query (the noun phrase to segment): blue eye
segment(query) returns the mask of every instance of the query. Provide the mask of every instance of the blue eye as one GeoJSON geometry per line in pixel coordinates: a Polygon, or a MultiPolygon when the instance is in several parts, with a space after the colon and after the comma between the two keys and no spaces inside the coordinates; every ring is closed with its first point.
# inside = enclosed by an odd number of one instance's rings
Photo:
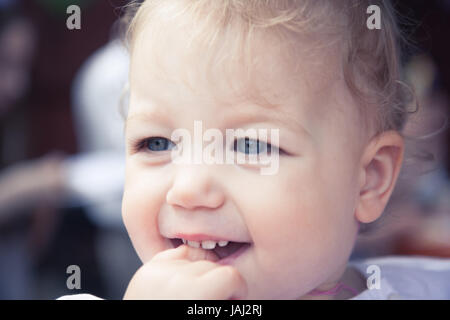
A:
{"type": "Polygon", "coordinates": [[[173,142],[165,138],[161,137],[152,137],[147,139],[146,138],[144,146],[151,151],[155,152],[162,151],[166,151],[171,149],[176,146],[173,142]]]}
{"type": "Polygon", "coordinates": [[[251,139],[247,137],[242,139],[238,139],[234,141],[234,151],[243,152],[241,153],[249,154],[270,153],[271,151],[272,146],[270,144],[262,142],[258,140],[252,139],[251,139]]]}

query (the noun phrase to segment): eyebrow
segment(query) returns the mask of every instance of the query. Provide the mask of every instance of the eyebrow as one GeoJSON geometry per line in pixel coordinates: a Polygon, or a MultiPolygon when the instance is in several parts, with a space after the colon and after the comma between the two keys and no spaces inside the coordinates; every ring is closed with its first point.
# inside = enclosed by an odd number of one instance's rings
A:
{"type": "MultiPolygon", "coordinates": [[[[225,103],[223,107],[231,110],[232,116],[226,116],[224,123],[232,123],[234,127],[240,124],[255,122],[268,122],[277,123],[280,125],[288,127],[292,131],[297,132],[299,131],[312,139],[311,133],[297,120],[291,115],[286,114],[281,116],[282,112],[277,111],[281,105],[272,103],[264,99],[264,101],[257,101],[230,103],[225,103]],[[250,111],[240,111],[247,109],[250,111]]],[[[128,122],[142,121],[143,122],[160,122],[170,127],[174,127],[174,121],[172,120],[175,113],[172,112],[169,104],[163,104],[165,108],[157,107],[152,108],[143,112],[139,112],[131,115],[125,120],[124,131],[126,131],[128,122]]],[[[153,106],[156,104],[152,103],[149,105],[153,106]]],[[[178,117],[182,116],[180,113],[178,117]]]]}
{"type": "Polygon", "coordinates": [[[277,112],[274,110],[269,114],[267,113],[268,107],[262,107],[258,105],[255,112],[242,112],[238,111],[236,116],[231,117],[230,123],[233,123],[234,126],[241,124],[256,122],[268,122],[275,123],[281,126],[285,126],[294,132],[299,132],[309,137],[312,137],[310,132],[298,121],[294,119],[294,117],[288,115],[280,116],[281,112],[277,112]],[[256,113],[256,110],[261,111],[256,113]]]}
{"type": "Polygon", "coordinates": [[[161,109],[154,109],[150,111],[141,112],[133,114],[126,119],[127,123],[128,121],[141,120],[159,120],[166,119],[168,115],[166,112],[162,112],[161,109]]]}
{"type": "MultiPolygon", "coordinates": [[[[281,126],[285,126],[294,132],[300,133],[304,137],[312,138],[311,134],[299,121],[295,121],[293,117],[286,116],[282,117],[269,115],[265,112],[245,112],[237,111],[235,115],[226,118],[225,123],[230,124],[234,127],[238,127],[239,125],[251,123],[266,122],[276,123],[281,126]]],[[[168,127],[173,127],[173,122],[170,118],[174,116],[166,109],[152,109],[154,110],[137,113],[130,116],[125,123],[125,131],[128,122],[158,122],[165,123],[168,127]]],[[[263,111],[268,109],[265,107],[257,106],[263,111]]]]}
{"type": "Polygon", "coordinates": [[[127,125],[130,122],[149,122],[151,121],[156,122],[160,122],[164,123],[169,126],[171,126],[172,122],[171,118],[172,114],[166,109],[157,108],[142,112],[136,113],[129,116],[127,118],[125,122],[124,130],[126,131],[127,125]]]}

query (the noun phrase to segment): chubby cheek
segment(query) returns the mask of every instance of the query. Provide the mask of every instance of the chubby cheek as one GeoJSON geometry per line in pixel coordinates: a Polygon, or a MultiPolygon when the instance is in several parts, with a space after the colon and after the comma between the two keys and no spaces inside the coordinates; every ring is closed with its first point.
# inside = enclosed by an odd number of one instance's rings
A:
{"type": "Polygon", "coordinates": [[[158,229],[157,218],[159,210],[165,200],[162,188],[162,181],[150,174],[142,174],[144,171],[133,168],[127,168],[126,179],[122,203],[122,214],[125,226],[135,249],[140,258],[144,263],[152,258],[157,253],[168,248],[158,229]]]}
{"type": "MultiPolygon", "coordinates": [[[[266,284],[268,288],[260,288],[259,292],[273,288],[280,288],[279,292],[271,292],[275,297],[292,298],[308,291],[325,279],[337,266],[340,260],[345,258],[349,245],[347,241],[343,244],[341,240],[345,231],[341,228],[349,221],[341,221],[348,209],[346,201],[342,201],[343,194],[334,189],[335,184],[327,185],[318,175],[320,168],[305,160],[294,165],[286,171],[281,170],[266,183],[260,183],[257,189],[259,196],[254,195],[253,204],[248,203],[248,212],[256,213],[247,217],[246,221],[255,245],[255,256],[261,272],[260,276],[270,280],[266,284]],[[340,194],[335,196],[332,192],[340,194]]],[[[254,280],[255,285],[261,286],[254,280]]]]}
{"type": "Polygon", "coordinates": [[[288,170],[282,170],[275,176],[265,183],[258,183],[258,193],[254,198],[254,203],[249,205],[249,212],[255,212],[247,220],[255,242],[259,243],[262,248],[266,248],[269,253],[287,251],[294,247],[303,248],[312,245],[311,240],[315,240],[316,244],[324,239],[323,234],[331,232],[332,226],[328,220],[330,208],[335,207],[327,198],[325,189],[317,179],[317,174],[313,174],[310,170],[303,170],[302,166],[298,165],[288,170]]]}

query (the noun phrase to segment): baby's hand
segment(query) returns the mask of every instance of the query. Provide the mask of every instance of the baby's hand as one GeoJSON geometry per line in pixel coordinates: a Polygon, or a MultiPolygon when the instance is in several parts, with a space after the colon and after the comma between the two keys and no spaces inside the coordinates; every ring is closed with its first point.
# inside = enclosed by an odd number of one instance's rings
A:
{"type": "Polygon", "coordinates": [[[131,280],[124,296],[124,299],[165,299],[169,300],[176,299],[193,299],[197,300],[214,299],[220,300],[231,299],[238,299],[244,297],[247,291],[246,283],[236,268],[226,265],[226,266],[215,263],[218,259],[212,251],[199,248],[193,248],[186,245],[182,245],[178,247],[161,252],[154,256],[152,260],[143,265],[135,274],[131,280]]]}

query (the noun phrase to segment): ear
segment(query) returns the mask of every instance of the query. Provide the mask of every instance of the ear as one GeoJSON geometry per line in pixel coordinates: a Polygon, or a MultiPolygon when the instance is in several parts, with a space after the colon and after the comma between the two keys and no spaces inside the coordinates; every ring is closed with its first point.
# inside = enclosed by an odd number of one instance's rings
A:
{"type": "Polygon", "coordinates": [[[361,158],[359,179],[360,183],[360,193],[358,203],[355,212],[355,216],[358,221],[364,223],[372,222],[380,217],[391,195],[397,180],[402,165],[404,150],[404,143],[403,139],[399,133],[395,131],[386,131],[372,138],[364,150],[361,158]]]}

